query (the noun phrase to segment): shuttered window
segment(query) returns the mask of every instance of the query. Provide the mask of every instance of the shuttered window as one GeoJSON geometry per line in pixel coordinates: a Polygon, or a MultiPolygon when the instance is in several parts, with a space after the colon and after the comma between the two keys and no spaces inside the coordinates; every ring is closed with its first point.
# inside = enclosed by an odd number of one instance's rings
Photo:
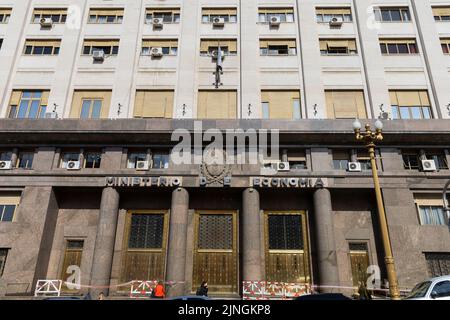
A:
{"type": "Polygon", "coordinates": [[[172,118],[173,105],[174,101],[174,91],[154,91],[138,90],[136,93],[136,98],[135,102],[134,115],[135,118],[172,118]]]}
{"type": "Polygon", "coordinates": [[[124,9],[120,8],[91,8],[89,12],[89,18],[88,23],[95,24],[111,24],[118,23],[118,24],[122,23],[124,14],[124,9]]]}
{"type": "Polygon", "coordinates": [[[236,119],[237,115],[237,91],[227,91],[223,90],[217,91],[202,90],[198,92],[198,104],[197,117],[200,119],[236,119]]]}
{"type": "Polygon", "coordinates": [[[416,41],[416,39],[380,39],[380,45],[381,53],[385,55],[401,55],[410,54],[410,55],[419,53],[416,41]]]}
{"type": "Polygon", "coordinates": [[[437,6],[432,8],[433,14],[436,21],[450,21],[450,6],[437,6]]]}
{"type": "Polygon", "coordinates": [[[449,53],[450,55],[450,38],[442,38],[440,39],[443,53],[448,55],[449,53]]]}
{"type": "Polygon", "coordinates": [[[365,105],[364,95],[363,91],[331,90],[325,91],[327,108],[327,114],[328,118],[335,119],[353,119],[357,118],[362,119],[366,119],[367,117],[365,105]]]}
{"type": "Polygon", "coordinates": [[[154,40],[144,39],[142,43],[142,52],[141,50],[142,55],[149,55],[151,51],[152,48],[162,48],[162,51],[163,55],[177,55],[178,49],[178,40],[176,39],[164,39],[154,40]]]}
{"type": "Polygon", "coordinates": [[[326,55],[342,55],[357,54],[356,39],[320,39],[320,48],[321,54],[326,55]]]}
{"type": "Polygon", "coordinates": [[[0,23],[8,23],[11,15],[12,9],[10,8],[0,8],[0,23]]]}
{"type": "Polygon", "coordinates": [[[375,19],[376,21],[387,22],[407,22],[411,20],[410,12],[408,7],[402,7],[398,8],[392,7],[380,7],[374,9],[375,19]]]}
{"type": "Polygon", "coordinates": [[[300,91],[262,91],[261,94],[262,98],[263,114],[263,118],[268,119],[293,119],[297,120],[301,118],[300,111],[300,91]]]}
{"type": "Polygon", "coordinates": [[[20,200],[20,194],[12,192],[3,192],[1,193],[0,194],[0,223],[3,222],[12,222],[14,218],[15,211],[19,204],[20,200]]]}
{"type": "Polygon", "coordinates": [[[348,166],[348,164],[350,161],[350,154],[349,150],[333,150],[332,152],[333,168],[337,170],[347,170],[348,166]]]}
{"type": "Polygon", "coordinates": [[[34,40],[28,39],[30,40],[26,40],[24,50],[24,55],[58,55],[60,50],[60,48],[61,40],[57,39],[56,41],[55,39],[49,40],[34,40]]]}
{"type": "Polygon", "coordinates": [[[72,106],[70,114],[70,118],[74,118],[89,119],[108,118],[111,99],[111,91],[80,91],[76,90],[73,95],[72,106]]]}
{"type": "Polygon", "coordinates": [[[51,19],[53,23],[59,23],[63,24],[66,22],[67,16],[67,8],[51,9],[50,8],[40,9],[37,8],[33,10],[32,23],[40,23],[41,19],[51,19]]]}
{"type": "Polygon", "coordinates": [[[11,118],[44,118],[46,112],[48,101],[49,91],[28,90],[14,90],[11,96],[9,105],[10,105],[9,113],[8,117],[11,118]]]}
{"type": "Polygon", "coordinates": [[[85,40],[83,44],[83,50],[82,54],[85,55],[92,55],[94,51],[102,51],[107,55],[117,55],[119,50],[119,40],[105,40],[101,39],[103,40],[85,40]]]}
{"type": "Polygon", "coordinates": [[[259,8],[258,12],[259,16],[258,19],[260,23],[268,23],[273,17],[277,17],[282,22],[294,22],[294,10],[291,6],[290,8],[259,8]]]}
{"type": "Polygon", "coordinates": [[[260,39],[260,54],[264,56],[270,55],[271,56],[276,56],[295,55],[297,54],[296,39],[260,39]]]}
{"type": "Polygon", "coordinates": [[[317,22],[322,23],[329,23],[332,19],[336,18],[339,19],[344,22],[350,22],[352,21],[352,17],[351,8],[349,7],[319,7],[317,8],[316,9],[316,16],[317,22]]]}
{"type": "Polygon", "coordinates": [[[223,18],[225,23],[236,23],[237,21],[237,9],[235,8],[203,8],[202,11],[202,22],[205,23],[212,23],[214,18],[223,18]]]}
{"type": "Polygon", "coordinates": [[[237,53],[237,40],[233,39],[202,39],[200,45],[200,54],[203,55],[210,55],[217,51],[219,46],[224,56],[225,55],[236,55],[237,53]]]}
{"type": "Polygon", "coordinates": [[[429,119],[433,118],[428,93],[426,90],[414,91],[408,91],[403,90],[399,91],[390,91],[390,95],[392,115],[392,119],[413,119],[417,120],[422,119],[429,119]]]}
{"type": "Polygon", "coordinates": [[[152,19],[155,18],[162,19],[162,20],[164,24],[169,23],[179,23],[180,21],[180,9],[178,8],[148,8],[146,11],[146,24],[152,24],[152,19]]]}

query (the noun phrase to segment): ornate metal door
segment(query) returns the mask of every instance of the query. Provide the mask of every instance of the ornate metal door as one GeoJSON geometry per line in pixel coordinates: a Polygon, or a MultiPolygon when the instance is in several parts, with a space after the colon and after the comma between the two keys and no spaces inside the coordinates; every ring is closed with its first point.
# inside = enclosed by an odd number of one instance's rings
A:
{"type": "Polygon", "coordinates": [[[310,283],[310,273],[307,219],[305,211],[296,212],[278,211],[272,211],[270,212],[265,212],[265,233],[266,281],[274,282],[297,283],[310,283]]]}
{"type": "MultiPolygon", "coordinates": [[[[84,241],[82,240],[67,240],[62,269],[61,270],[61,279],[65,282],[67,281],[69,276],[70,276],[72,271],[69,270],[69,273],[67,273],[69,266],[74,266],[81,267],[82,251],[83,253],[84,241]]],[[[64,291],[71,291],[64,282],[61,288],[64,291]]],[[[71,290],[78,291],[73,289],[71,290]]]]}
{"type": "Polygon", "coordinates": [[[168,224],[166,211],[134,211],[128,213],[126,227],[124,249],[125,247],[124,255],[122,261],[122,272],[121,281],[126,282],[133,280],[165,280],[165,264],[168,224]]]}
{"type": "Polygon", "coordinates": [[[222,211],[206,212],[197,212],[195,216],[194,260],[193,273],[192,290],[194,291],[198,288],[202,281],[207,281],[210,292],[219,293],[238,293],[238,266],[237,243],[237,212],[222,211]]]}
{"type": "Polygon", "coordinates": [[[369,264],[369,259],[368,248],[367,243],[364,242],[360,243],[349,243],[350,255],[350,259],[352,275],[353,286],[357,288],[359,287],[359,282],[366,282],[368,277],[367,270],[369,264]]]}

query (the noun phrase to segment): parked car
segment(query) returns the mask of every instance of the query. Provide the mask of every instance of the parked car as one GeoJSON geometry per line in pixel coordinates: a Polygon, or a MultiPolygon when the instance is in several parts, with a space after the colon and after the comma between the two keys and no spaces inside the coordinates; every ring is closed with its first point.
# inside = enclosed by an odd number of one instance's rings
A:
{"type": "Polygon", "coordinates": [[[450,300],[450,275],[429,279],[416,285],[411,292],[404,300],[450,300]]]}
{"type": "Polygon", "coordinates": [[[211,299],[205,296],[188,295],[186,296],[180,296],[171,298],[170,300],[188,300],[192,301],[197,300],[211,300],[211,299]]]}
{"type": "Polygon", "coordinates": [[[354,300],[340,293],[324,293],[322,294],[313,294],[303,295],[295,298],[294,300],[306,301],[321,300],[330,300],[343,301],[354,300]]]}

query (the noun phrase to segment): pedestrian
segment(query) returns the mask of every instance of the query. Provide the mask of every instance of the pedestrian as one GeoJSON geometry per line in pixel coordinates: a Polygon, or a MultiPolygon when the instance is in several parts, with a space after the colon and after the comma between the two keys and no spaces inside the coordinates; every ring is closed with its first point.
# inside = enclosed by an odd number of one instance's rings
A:
{"type": "Polygon", "coordinates": [[[208,286],[207,281],[203,281],[200,286],[197,290],[196,295],[199,296],[203,296],[207,297],[208,295],[208,286]]]}
{"type": "Polygon", "coordinates": [[[104,293],[102,292],[100,292],[98,296],[98,300],[104,300],[105,298],[104,293]]]}
{"type": "Polygon", "coordinates": [[[162,281],[159,281],[157,285],[155,287],[152,293],[152,297],[160,299],[164,299],[165,297],[165,291],[164,286],[162,281]]]}
{"type": "Polygon", "coordinates": [[[371,300],[371,296],[366,286],[364,281],[361,281],[360,284],[358,291],[359,295],[359,299],[362,300],[371,300]]]}

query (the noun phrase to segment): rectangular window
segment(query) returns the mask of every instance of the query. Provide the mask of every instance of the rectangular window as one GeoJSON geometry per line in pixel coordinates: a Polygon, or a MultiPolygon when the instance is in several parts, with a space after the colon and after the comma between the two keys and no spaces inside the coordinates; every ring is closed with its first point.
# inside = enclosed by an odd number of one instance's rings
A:
{"type": "Polygon", "coordinates": [[[119,40],[85,40],[83,44],[83,48],[82,55],[91,55],[96,51],[102,51],[106,55],[117,55],[119,51],[119,40]]]}
{"type": "Polygon", "coordinates": [[[441,195],[425,194],[415,194],[414,199],[417,209],[419,217],[419,221],[421,225],[447,225],[449,219],[446,213],[444,212],[443,207],[444,204],[441,195]]]}
{"type": "Polygon", "coordinates": [[[262,118],[265,119],[269,119],[270,117],[270,106],[269,102],[262,102],[262,118]]]}
{"type": "Polygon", "coordinates": [[[420,157],[418,152],[410,151],[402,151],[402,156],[404,168],[407,170],[418,170],[420,169],[419,160],[420,162],[420,157]]]}
{"type": "Polygon", "coordinates": [[[67,9],[63,8],[64,9],[56,9],[42,8],[40,9],[36,8],[33,12],[32,19],[32,23],[39,24],[41,21],[41,19],[51,19],[53,23],[58,24],[63,24],[66,22],[67,16],[67,9]]]}
{"type": "Polygon", "coordinates": [[[32,169],[32,167],[34,156],[34,152],[28,151],[20,151],[18,155],[17,168],[26,169],[32,169]]]}
{"type": "Polygon", "coordinates": [[[278,18],[280,22],[284,23],[288,22],[293,22],[295,21],[294,14],[294,9],[291,7],[287,8],[259,8],[258,13],[258,19],[259,23],[269,23],[274,18],[278,18]]]}
{"type": "Polygon", "coordinates": [[[92,168],[90,169],[96,168],[100,168],[102,153],[99,151],[88,151],[84,153],[84,168],[92,168]]]}
{"type": "Polygon", "coordinates": [[[33,40],[29,39],[27,40],[26,40],[24,49],[23,54],[26,55],[58,55],[60,50],[61,40],[33,40]]]}
{"type": "Polygon", "coordinates": [[[131,217],[130,232],[130,236],[128,242],[128,249],[158,249],[162,248],[163,244],[164,216],[164,214],[133,214],[131,217]]]}
{"type": "Polygon", "coordinates": [[[261,93],[263,108],[265,103],[268,110],[263,110],[263,117],[267,115],[267,119],[280,119],[297,120],[301,118],[300,109],[300,91],[289,91],[285,90],[269,91],[264,90],[261,93]],[[264,114],[265,111],[268,114],[264,114]]]}
{"type": "Polygon", "coordinates": [[[410,90],[400,90],[396,91],[391,89],[390,93],[392,116],[393,119],[402,119],[407,120],[411,119],[414,120],[429,119],[433,118],[428,92],[425,90],[414,91],[410,90]]]}
{"type": "Polygon", "coordinates": [[[153,19],[156,18],[161,19],[164,24],[175,23],[179,23],[180,21],[180,9],[178,8],[148,8],[146,11],[146,24],[151,24],[153,23],[153,19]]]}
{"type": "Polygon", "coordinates": [[[202,23],[212,23],[215,18],[223,18],[225,23],[236,23],[237,21],[237,9],[235,8],[202,8],[202,23]]]}
{"type": "Polygon", "coordinates": [[[0,23],[4,23],[4,24],[8,23],[11,15],[12,9],[10,8],[0,8],[0,23]]]}
{"type": "Polygon", "coordinates": [[[19,204],[20,200],[20,194],[8,192],[2,192],[0,195],[0,223],[3,222],[12,222],[14,219],[14,215],[19,204]]]}
{"type": "Polygon", "coordinates": [[[121,24],[123,20],[124,13],[124,9],[118,8],[119,9],[107,8],[101,8],[95,9],[91,8],[89,12],[89,16],[88,23],[95,24],[121,24]]]}
{"type": "Polygon", "coordinates": [[[148,161],[148,153],[145,151],[131,151],[133,152],[129,152],[127,158],[127,168],[130,169],[136,169],[137,167],[137,163],[143,161],[148,161]]]}
{"type": "Polygon", "coordinates": [[[358,161],[361,165],[362,170],[371,170],[372,168],[370,158],[368,151],[360,149],[362,150],[356,150],[357,159],[357,163],[358,161]]]}
{"type": "Polygon", "coordinates": [[[146,56],[151,54],[153,48],[161,48],[162,50],[162,54],[165,55],[177,55],[178,49],[178,41],[177,39],[169,40],[163,39],[165,40],[148,40],[144,39],[142,42],[142,46],[141,53],[142,55],[146,56]]]}
{"type": "Polygon", "coordinates": [[[6,150],[0,150],[0,161],[11,161],[12,155],[13,154],[12,151],[6,150]]]}
{"type": "Polygon", "coordinates": [[[444,252],[437,252],[435,253],[425,253],[425,258],[427,262],[428,272],[430,277],[438,277],[448,275],[450,274],[450,253],[444,252]]]}
{"type": "Polygon", "coordinates": [[[289,150],[287,152],[287,159],[289,163],[290,170],[303,170],[307,169],[307,164],[306,155],[305,151],[301,151],[289,150]]]}
{"type": "Polygon", "coordinates": [[[350,161],[350,154],[348,150],[333,150],[332,154],[333,164],[334,169],[339,170],[347,170],[348,166],[348,164],[350,161]]]}
{"type": "Polygon", "coordinates": [[[450,20],[450,6],[433,6],[432,9],[435,20],[436,21],[440,21],[449,22],[450,20]]]}
{"type": "Polygon", "coordinates": [[[375,18],[377,21],[384,22],[407,22],[411,21],[411,17],[410,15],[409,8],[407,7],[401,7],[397,8],[389,7],[380,7],[374,9],[375,18]]]}
{"type": "Polygon", "coordinates": [[[200,45],[200,54],[203,56],[210,56],[215,55],[218,51],[219,46],[224,56],[235,55],[237,54],[237,40],[233,39],[202,39],[200,45]]]}
{"type": "Polygon", "coordinates": [[[170,159],[170,155],[168,151],[154,151],[152,154],[152,168],[155,169],[165,169],[169,168],[170,159]]]}
{"type": "Polygon", "coordinates": [[[40,118],[44,118],[46,112],[48,101],[49,91],[13,90],[9,103],[10,107],[8,117],[11,118],[29,118],[33,119],[40,118]]]}
{"type": "Polygon", "coordinates": [[[364,91],[354,90],[356,91],[348,90],[327,90],[325,91],[327,110],[327,117],[330,119],[366,119],[367,117],[364,95],[364,91]]]}
{"type": "Polygon", "coordinates": [[[450,38],[442,38],[440,39],[441,43],[442,50],[444,54],[449,55],[450,53],[450,38]]]}
{"type": "Polygon", "coordinates": [[[136,95],[134,111],[134,118],[172,118],[174,99],[174,91],[170,90],[155,91],[151,90],[136,90],[136,95]]]}
{"type": "Polygon", "coordinates": [[[260,39],[260,55],[265,56],[276,56],[297,55],[296,39],[274,39],[268,40],[260,39]]]}
{"type": "Polygon", "coordinates": [[[0,248],[0,278],[2,277],[6,263],[6,261],[8,253],[8,249],[2,248],[0,248]]]}
{"type": "Polygon", "coordinates": [[[197,119],[236,119],[237,115],[237,91],[233,90],[201,90],[198,92],[197,113],[197,119]]]}
{"type": "Polygon", "coordinates": [[[320,50],[322,55],[353,55],[357,54],[356,41],[355,39],[320,39],[320,50]]]}
{"type": "Polygon", "coordinates": [[[380,47],[382,54],[387,55],[397,55],[406,54],[411,55],[419,53],[416,41],[416,39],[380,39],[380,47]]]}
{"type": "Polygon", "coordinates": [[[76,90],[73,96],[72,105],[70,115],[71,118],[88,119],[103,119],[109,117],[109,110],[111,98],[111,91],[80,91],[76,90]]]}
{"type": "Polygon", "coordinates": [[[72,151],[66,151],[61,154],[60,164],[60,168],[68,169],[68,163],[72,161],[80,161],[80,152],[72,151]]]}
{"type": "Polygon", "coordinates": [[[317,7],[316,10],[316,19],[318,23],[328,23],[333,19],[335,18],[340,20],[344,22],[352,22],[352,17],[351,8],[349,7],[317,7]]]}
{"type": "Polygon", "coordinates": [[[268,218],[269,250],[303,250],[304,248],[303,238],[302,231],[302,215],[276,215],[269,215],[268,218]]]}

